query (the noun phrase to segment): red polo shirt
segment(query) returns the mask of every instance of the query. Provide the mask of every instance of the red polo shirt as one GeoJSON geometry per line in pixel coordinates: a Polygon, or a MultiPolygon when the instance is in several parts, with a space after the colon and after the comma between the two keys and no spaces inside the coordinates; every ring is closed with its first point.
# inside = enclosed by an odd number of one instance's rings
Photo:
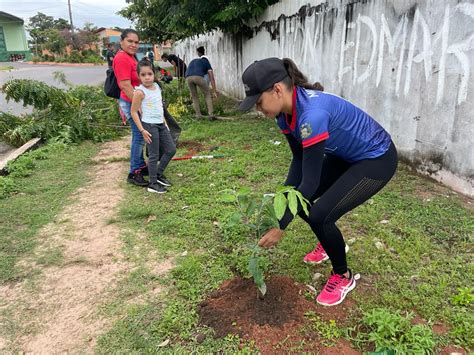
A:
{"type": "MultiPolygon", "coordinates": [[[[137,73],[137,61],[134,56],[128,54],[121,49],[115,56],[113,60],[113,70],[120,88],[120,82],[126,80],[130,80],[132,87],[137,87],[140,83],[137,73]]],[[[131,100],[126,95],[124,91],[121,91],[120,97],[126,101],[131,102],[131,100]]]]}

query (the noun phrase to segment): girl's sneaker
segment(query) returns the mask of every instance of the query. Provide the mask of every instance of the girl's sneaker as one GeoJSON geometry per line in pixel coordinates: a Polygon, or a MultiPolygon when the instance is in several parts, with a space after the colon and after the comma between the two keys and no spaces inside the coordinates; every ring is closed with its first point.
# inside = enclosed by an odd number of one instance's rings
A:
{"type": "Polygon", "coordinates": [[[158,175],[157,178],[158,183],[164,186],[166,186],[168,187],[172,185],[170,181],[163,175],[158,175]]]}
{"type": "MultiPolygon", "coordinates": [[[[304,257],[303,261],[308,264],[319,264],[329,259],[329,258],[322,246],[321,243],[318,242],[315,249],[309,253],[304,257]]],[[[346,243],[345,248],[345,252],[347,253],[349,249],[348,245],[346,243]]]]}
{"type": "Polygon", "coordinates": [[[153,184],[149,184],[147,191],[149,192],[156,193],[166,193],[167,191],[167,189],[163,186],[157,183],[153,184]]]}
{"type": "Polygon", "coordinates": [[[356,285],[356,280],[353,275],[351,270],[348,269],[349,274],[348,278],[343,275],[335,274],[333,270],[329,279],[325,285],[323,289],[317,297],[316,300],[318,304],[326,306],[332,306],[340,304],[345,298],[348,292],[354,289],[356,285]]]}

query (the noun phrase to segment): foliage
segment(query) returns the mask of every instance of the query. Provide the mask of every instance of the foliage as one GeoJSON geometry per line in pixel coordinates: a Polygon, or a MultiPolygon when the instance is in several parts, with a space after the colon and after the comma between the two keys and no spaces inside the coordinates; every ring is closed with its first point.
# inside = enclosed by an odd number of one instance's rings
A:
{"type": "Polygon", "coordinates": [[[58,151],[64,149],[64,144],[54,143],[46,147],[42,147],[36,150],[28,152],[22,155],[15,160],[8,163],[5,169],[9,176],[0,177],[0,199],[5,198],[11,195],[11,193],[17,191],[17,182],[19,178],[24,178],[30,176],[34,171],[37,166],[37,162],[43,160],[47,159],[49,153],[58,151]]]}
{"type": "Polygon", "coordinates": [[[73,50],[68,54],[58,56],[54,56],[45,54],[40,56],[33,57],[32,61],[36,63],[42,61],[48,62],[65,63],[91,63],[100,65],[104,63],[104,61],[99,55],[94,52],[90,51],[83,51],[73,50]]]}
{"type": "Polygon", "coordinates": [[[262,14],[267,7],[277,2],[277,0],[225,0],[217,1],[159,0],[132,0],[132,4],[118,12],[123,16],[135,22],[143,40],[162,41],[171,39],[176,40],[204,33],[218,29],[231,33],[241,33],[250,31],[247,21],[262,14]]]}
{"type": "Polygon", "coordinates": [[[79,106],[79,101],[68,93],[60,89],[48,85],[40,81],[24,79],[13,79],[4,84],[1,89],[6,95],[6,100],[12,100],[16,102],[22,101],[24,106],[30,105],[37,109],[42,110],[49,108],[54,112],[61,112],[70,109],[77,109],[79,106]]]}
{"type": "Polygon", "coordinates": [[[281,219],[285,213],[287,206],[295,217],[297,213],[299,204],[303,209],[303,210],[306,215],[309,215],[308,206],[309,202],[301,193],[290,186],[283,186],[278,189],[275,195],[274,204],[275,212],[277,219],[281,219]]]}
{"type": "MultiPolygon", "coordinates": [[[[106,97],[100,87],[80,86],[70,88],[66,91],[50,86],[38,81],[23,79],[15,79],[7,82],[3,85],[2,90],[6,95],[6,99],[21,102],[25,105],[32,105],[34,109],[33,113],[20,118],[4,113],[0,113],[0,136],[6,141],[13,145],[18,146],[35,137],[67,143],[77,143],[87,139],[98,141],[117,136],[118,111],[114,100],[106,97]]],[[[62,80],[66,80],[64,76],[59,75],[62,80]]]]}
{"type": "Polygon", "coordinates": [[[257,244],[260,237],[270,229],[278,227],[278,220],[281,219],[288,205],[292,214],[296,216],[298,205],[298,198],[304,207],[306,214],[309,214],[306,205],[307,200],[302,196],[300,192],[289,186],[286,186],[279,189],[275,195],[271,194],[265,194],[260,202],[252,198],[250,188],[245,187],[238,190],[224,190],[221,198],[222,202],[233,203],[239,210],[231,214],[228,219],[226,224],[226,228],[232,228],[242,224],[245,228],[243,232],[249,237],[251,254],[248,261],[248,270],[262,295],[264,296],[266,292],[266,286],[262,269],[261,269],[259,260],[262,250],[257,244]]]}
{"type": "Polygon", "coordinates": [[[341,328],[337,324],[335,320],[331,320],[328,322],[323,321],[314,311],[309,311],[305,313],[305,317],[309,320],[309,326],[310,330],[317,332],[323,339],[322,343],[326,346],[333,346],[338,338],[342,338],[343,334],[341,328]]]}
{"type": "Polygon", "coordinates": [[[13,179],[11,177],[7,176],[0,176],[0,199],[3,199],[9,196],[10,194],[16,190],[16,186],[13,179]]]}
{"type": "Polygon", "coordinates": [[[454,295],[451,300],[454,305],[467,306],[474,303],[474,294],[472,288],[468,287],[463,287],[465,288],[458,288],[458,294],[454,295]]]}
{"type": "Polygon", "coordinates": [[[169,113],[176,118],[180,118],[188,114],[189,112],[189,108],[190,107],[185,104],[185,99],[181,97],[179,97],[177,101],[174,103],[169,104],[168,109],[169,113]]]}
{"type": "Polygon", "coordinates": [[[454,339],[455,343],[470,349],[474,346],[474,315],[472,311],[464,307],[455,315],[453,322],[453,327],[450,332],[450,336],[454,339]]]}
{"type": "Polygon", "coordinates": [[[412,325],[410,319],[414,316],[408,313],[408,317],[404,317],[397,313],[394,313],[384,308],[377,308],[365,313],[363,320],[363,324],[368,327],[369,331],[367,334],[363,333],[359,333],[359,337],[369,342],[373,342],[376,348],[375,352],[392,351],[399,353],[432,353],[436,343],[434,339],[433,333],[428,326],[420,324],[412,325]]]}
{"type": "Polygon", "coordinates": [[[73,83],[68,81],[66,76],[64,72],[57,70],[59,71],[55,71],[52,73],[53,75],[54,80],[66,86],[67,87],[72,87],[73,85],[73,83]]]}
{"type": "Polygon", "coordinates": [[[99,41],[99,37],[96,33],[97,27],[91,23],[87,22],[82,29],[76,29],[73,34],[69,29],[64,29],[61,33],[62,37],[66,40],[67,44],[71,46],[76,50],[79,50],[89,48],[95,43],[99,41]]]}
{"type": "Polygon", "coordinates": [[[82,29],[77,29],[73,32],[68,21],[62,18],[54,19],[55,18],[40,12],[29,19],[29,24],[27,28],[32,39],[32,43],[36,48],[36,53],[43,49],[46,49],[55,54],[62,55],[64,50],[68,45],[77,50],[90,46],[99,40],[99,38],[95,31],[98,28],[89,22],[85,23],[82,29]]]}
{"type": "Polygon", "coordinates": [[[48,31],[53,30],[60,31],[66,29],[71,29],[68,21],[62,18],[55,19],[52,17],[40,12],[39,11],[36,15],[29,18],[27,29],[29,33],[33,40],[33,43],[40,45],[48,41],[48,31]]]}
{"type": "Polygon", "coordinates": [[[59,30],[52,28],[54,29],[49,29],[44,31],[45,36],[47,37],[47,41],[44,43],[43,48],[46,49],[55,54],[62,55],[67,45],[66,39],[62,36],[61,37],[61,33],[59,30]]]}

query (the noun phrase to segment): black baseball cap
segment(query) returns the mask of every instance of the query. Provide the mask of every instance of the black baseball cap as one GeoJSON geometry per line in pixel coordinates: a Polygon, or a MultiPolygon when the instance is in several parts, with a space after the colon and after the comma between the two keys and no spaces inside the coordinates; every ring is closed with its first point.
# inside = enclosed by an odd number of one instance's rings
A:
{"type": "Polygon", "coordinates": [[[282,60],[276,57],[272,57],[257,61],[256,61],[247,67],[242,76],[242,80],[245,88],[246,97],[239,106],[239,109],[243,111],[247,111],[255,105],[262,93],[271,88],[276,83],[284,79],[288,74],[286,69],[282,60]]]}

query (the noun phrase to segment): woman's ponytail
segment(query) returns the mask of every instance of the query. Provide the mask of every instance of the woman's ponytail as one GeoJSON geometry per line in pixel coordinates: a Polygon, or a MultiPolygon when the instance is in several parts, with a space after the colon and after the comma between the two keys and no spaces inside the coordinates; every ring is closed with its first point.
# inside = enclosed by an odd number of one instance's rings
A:
{"type": "Polygon", "coordinates": [[[297,67],[295,63],[291,59],[287,58],[283,58],[283,62],[285,67],[287,71],[291,82],[286,84],[291,84],[291,86],[300,86],[307,89],[313,90],[324,91],[323,86],[318,82],[311,84],[309,83],[307,78],[297,67]]]}

